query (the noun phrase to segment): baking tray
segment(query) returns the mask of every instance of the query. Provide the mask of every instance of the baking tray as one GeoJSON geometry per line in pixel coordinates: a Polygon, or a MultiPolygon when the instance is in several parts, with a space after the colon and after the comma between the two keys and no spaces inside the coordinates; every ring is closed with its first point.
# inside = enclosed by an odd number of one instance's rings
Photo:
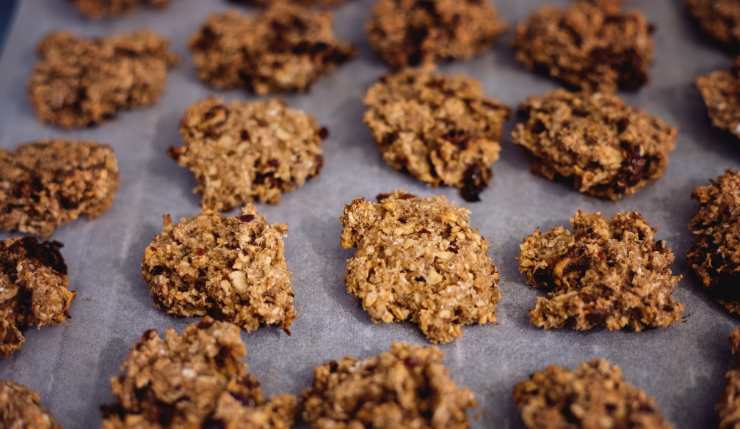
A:
{"type": "MultiPolygon", "coordinates": [[[[392,341],[428,344],[413,324],[373,325],[354,298],[344,292],[344,261],[351,253],[339,247],[340,225],[338,219],[344,205],[358,196],[370,197],[400,187],[421,195],[443,194],[472,211],[472,222],[491,243],[490,253],[502,273],[503,300],[498,307],[499,325],[466,328],[463,338],[442,347],[453,378],[474,391],[480,403],[476,428],[522,427],[510,394],[516,382],[549,363],[572,367],[592,357],[605,357],[622,367],[628,380],[655,396],[664,414],[679,427],[706,427],[715,423],[713,406],[722,393],[724,372],[732,365],[726,338],[736,322],[702,294],[696,279],[689,273],[684,255],[691,243],[687,225],[696,208],[689,195],[695,187],[740,163],[738,142],[711,127],[693,82],[695,76],[730,64],[729,59],[701,38],[677,1],[645,0],[630,2],[657,24],[656,57],[651,83],[640,92],[625,95],[629,102],[666,119],[680,130],[678,144],[664,178],[618,204],[594,199],[530,174],[526,155],[510,143],[508,123],[501,159],[494,165],[495,179],[478,204],[465,203],[454,189],[432,189],[388,168],[382,160],[361,120],[364,110],[361,100],[366,88],[387,69],[372,55],[363,29],[372,1],[357,0],[336,10],[336,32],[358,45],[359,57],[315,85],[310,93],[287,97],[289,104],[307,110],[332,131],[324,147],[326,166],[319,177],[286,196],[279,206],[258,206],[271,222],[288,223],[287,260],[292,272],[298,315],[290,336],[269,327],[244,336],[249,352],[246,360],[270,394],[284,392],[298,393],[310,384],[315,365],[344,355],[369,356],[388,349],[392,341]],[[519,242],[536,227],[565,224],[577,208],[611,214],[619,210],[640,210],[677,254],[676,272],[686,275],[675,295],[686,305],[686,320],[669,328],[640,333],[545,331],[529,326],[527,313],[538,294],[524,285],[516,266],[519,242]]],[[[63,242],[72,288],[78,291],[69,324],[28,333],[26,346],[11,358],[0,361],[0,377],[23,383],[40,392],[51,411],[66,428],[99,427],[99,405],[112,401],[109,384],[129,349],[146,329],[181,328],[192,321],[172,318],[155,309],[138,271],[145,246],[160,229],[162,213],[171,213],[175,218],[197,214],[200,199],[191,193],[194,180],[165,154],[168,147],[179,143],[178,122],[185,109],[195,101],[214,93],[230,99],[251,97],[240,91],[216,93],[197,81],[186,45],[188,38],[209,13],[229,8],[225,1],[176,0],[167,11],[140,11],[122,19],[86,22],[64,1],[25,0],[20,3],[0,64],[0,146],[10,148],[23,141],[52,137],[93,139],[111,144],[119,156],[122,184],[112,209],[96,221],[81,220],[60,229],[53,238],[63,242]],[[36,58],[34,46],[46,31],[66,28],[87,36],[112,33],[148,26],[171,38],[183,61],[171,74],[165,95],[155,107],[128,112],[97,128],[69,132],[41,125],[35,118],[25,96],[26,80],[36,58]]],[[[443,71],[463,72],[482,81],[488,94],[514,106],[526,97],[555,88],[557,84],[523,70],[513,59],[510,33],[478,59],[442,66],[443,71]]],[[[496,5],[507,22],[518,22],[542,2],[535,0],[498,0],[496,5]]]]}

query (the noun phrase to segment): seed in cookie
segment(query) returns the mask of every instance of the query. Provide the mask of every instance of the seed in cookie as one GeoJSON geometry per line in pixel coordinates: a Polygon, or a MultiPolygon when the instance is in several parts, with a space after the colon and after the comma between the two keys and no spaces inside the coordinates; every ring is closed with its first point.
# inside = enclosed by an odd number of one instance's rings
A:
{"type": "Polygon", "coordinates": [[[195,217],[183,219],[174,225],[169,215],[165,215],[163,230],[145,250],[142,266],[142,274],[149,287],[155,303],[169,314],[182,317],[209,316],[234,323],[250,333],[263,325],[280,325],[287,333],[296,316],[290,273],[285,259],[283,237],[287,232],[287,226],[280,224],[272,225],[249,204],[237,217],[223,217],[217,212],[207,210],[195,217]]]}
{"type": "Polygon", "coordinates": [[[370,44],[381,59],[394,68],[398,68],[459,59],[469,59],[479,54],[490,46],[495,38],[506,29],[506,25],[500,18],[496,10],[487,1],[473,0],[378,0],[373,9],[372,16],[367,27],[370,44]]]}
{"type": "Polygon", "coordinates": [[[443,361],[444,354],[435,347],[424,347],[395,342],[389,351],[363,360],[352,357],[345,357],[338,361],[332,361],[315,368],[313,385],[303,393],[303,420],[315,429],[330,428],[372,428],[376,429],[421,428],[465,429],[470,427],[470,420],[466,411],[477,406],[474,394],[470,390],[458,386],[450,377],[443,361]]]}
{"type": "Polygon", "coordinates": [[[730,51],[740,52],[740,3],[736,0],[686,0],[687,9],[705,33],[730,51]]]}
{"type": "Polygon", "coordinates": [[[24,237],[0,241],[0,316],[0,354],[7,357],[20,349],[25,341],[24,330],[62,324],[69,318],[68,311],[76,293],[68,290],[69,280],[67,274],[67,267],[60,251],[62,244],[58,242],[41,242],[33,237],[24,237]]]}
{"type": "Polygon", "coordinates": [[[529,97],[519,108],[518,115],[520,120],[513,132],[513,142],[527,150],[535,159],[532,170],[550,180],[557,180],[569,183],[580,192],[600,198],[618,200],[635,192],[661,177],[667,168],[670,153],[675,146],[678,131],[662,120],[625,104],[617,95],[603,93],[577,94],[562,90],[557,90],[542,96],[529,97]]]}
{"type": "Polygon", "coordinates": [[[478,231],[470,227],[468,210],[454,206],[443,196],[422,198],[399,191],[388,194],[380,194],[375,203],[360,198],[346,206],[342,218],[343,230],[340,244],[344,248],[355,248],[356,252],[347,262],[345,281],[348,293],[362,300],[362,305],[375,323],[410,322],[418,324],[423,334],[433,343],[449,343],[461,336],[463,326],[474,324],[491,324],[496,322],[496,306],[500,299],[498,270],[488,255],[488,244],[478,231]]]}
{"type": "Polygon", "coordinates": [[[293,427],[296,413],[296,398],[291,395],[280,395],[269,399],[264,396],[259,382],[243,362],[247,352],[238,327],[232,324],[208,319],[189,325],[180,334],[170,328],[162,338],[155,330],[147,331],[129,353],[118,376],[110,379],[115,403],[103,407],[103,429],[145,428],[227,428],[288,429],[293,427]]]}
{"type": "Polygon", "coordinates": [[[29,98],[38,118],[43,122],[66,128],[76,128],[93,126],[111,119],[120,111],[155,104],[163,93],[166,83],[168,70],[177,62],[177,56],[169,50],[169,42],[151,31],[145,30],[113,36],[98,38],[81,38],[66,32],[55,32],[46,36],[38,46],[39,59],[32,72],[28,87],[29,98]]]}
{"type": "Polygon", "coordinates": [[[98,19],[108,17],[113,17],[123,15],[139,7],[166,8],[169,4],[171,0],[70,0],[84,15],[91,19],[98,19]]]}
{"type": "Polygon", "coordinates": [[[675,256],[665,242],[655,240],[655,231],[638,212],[621,212],[609,220],[598,213],[586,213],[579,211],[571,220],[572,232],[560,225],[543,234],[538,229],[520,244],[519,269],[529,285],[547,293],[546,297],[539,297],[534,308],[530,312],[531,323],[538,328],[551,329],[568,327],[580,331],[602,328],[617,330],[626,328],[638,332],[650,328],[666,327],[679,320],[683,312],[683,305],[676,301],[672,295],[681,277],[673,275],[671,268],[675,256]]]}
{"type": "Polygon", "coordinates": [[[49,236],[60,226],[83,216],[94,218],[106,211],[111,205],[119,184],[119,174],[116,155],[109,146],[92,142],[55,140],[47,140],[19,145],[14,151],[8,151],[0,148],[0,229],[17,231],[42,236],[49,236]]]}
{"type": "Polygon", "coordinates": [[[276,205],[282,199],[282,194],[297,189],[319,173],[323,164],[321,143],[328,135],[328,130],[318,125],[314,118],[303,112],[289,107],[280,100],[274,99],[252,102],[237,101],[228,103],[212,98],[198,102],[189,108],[181,122],[180,133],[184,142],[183,146],[170,148],[170,154],[179,164],[193,172],[198,184],[194,191],[201,194],[203,207],[223,211],[227,211],[255,200],[276,205]]]}
{"type": "Polygon", "coordinates": [[[394,169],[405,172],[432,186],[446,185],[458,188],[467,201],[479,201],[479,195],[487,186],[493,174],[490,167],[499,157],[501,136],[503,125],[510,115],[510,109],[496,100],[486,97],[480,84],[476,81],[463,76],[439,74],[431,68],[407,69],[383,77],[369,89],[364,100],[368,109],[364,117],[385,160],[394,169]]]}
{"type": "Polygon", "coordinates": [[[38,394],[27,387],[8,380],[0,380],[0,427],[11,429],[61,429],[61,427],[44,407],[38,394]]]}
{"type": "Polygon", "coordinates": [[[327,11],[320,11],[283,2],[277,2],[256,16],[247,16],[233,10],[210,16],[190,41],[190,47],[199,78],[217,89],[242,88],[261,95],[277,92],[306,91],[317,80],[354,56],[354,47],[336,39],[332,27],[332,14],[327,11]]]}
{"type": "Polygon", "coordinates": [[[574,370],[552,365],[535,373],[515,386],[513,395],[525,427],[532,429],[555,428],[624,428],[631,427],[649,429],[669,429],[674,428],[662,415],[657,406],[655,399],[636,387],[626,382],[620,368],[603,359],[595,359],[581,364],[574,370]]]}
{"type": "Polygon", "coordinates": [[[547,75],[571,87],[592,91],[613,92],[618,89],[635,90],[647,84],[654,46],[652,35],[654,28],[641,13],[634,11],[622,12],[581,1],[564,8],[549,5],[543,6],[516,28],[515,50],[517,60],[529,69],[547,75]]]}
{"type": "Polygon", "coordinates": [[[712,122],[715,126],[731,133],[740,140],[740,56],[736,57],[734,65],[728,70],[718,70],[698,78],[696,84],[702,96],[712,122]]]}
{"type": "Polygon", "coordinates": [[[691,196],[699,203],[699,210],[688,225],[694,237],[694,244],[687,255],[688,262],[710,294],[717,299],[731,313],[740,317],[740,171],[728,170],[723,175],[696,189],[691,196]]]}
{"type": "Polygon", "coordinates": [[[736,328],[732,332],[729,339],[730,347],[732,354],[736,359],[735,368],[727,372],[725,376],[726,385],[721,398],[715,407],[716,409],[719,421],[718,428],[723,429],[730,429],[740,426],[740,328],[736,328]]]}

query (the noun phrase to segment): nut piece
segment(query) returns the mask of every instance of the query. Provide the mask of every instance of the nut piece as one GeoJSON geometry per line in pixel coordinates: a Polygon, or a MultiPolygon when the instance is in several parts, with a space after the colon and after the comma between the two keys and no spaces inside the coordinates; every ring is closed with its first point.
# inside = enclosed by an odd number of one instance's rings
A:
{"type": "Polygon", "coordinates": [[[496,320],[496,306],[500,298],[498,271],[488,255],[488,243],[469,223],[469,210],[452,206],[444,196],[421,198],[398,191],[391,194],[378,195],[377,204],[360,198],[346,206],[342,218],[343,229],[341,243],[342,248],[356,248],[356,253],[347,261],[346,280],[347,292],[362,300],[362,305],[375,323],[387,323],[407,321],[418,324],[424,335],[433,343],[448,343],[461,336],[463,326],[474,324],[493,324],[496,320]]]}
{"type": "Polygon", "coordinates": [[[740,427],[740,332],[740,328],[736,328],[731,334],[729,341],[732,354],[737,360],[735,368],[727,372],[725,376],[726,384],[722,397],[716,406],[719,422],[718,429],[731,429],[740,427]]]}
{"type": "Polygon", "coordinates": [[[619,213],[610,220],[597,213],[586,213],[578,211],[571,221],[573,232],[559,226],[543,234],[538,229],[520,245],[519,268],[530,286],[546,291],[548,296],[538,298],[535,306],[530,312],[531,323],[537,327],[547,329],[569,327],[579,331],[600,328],[615,330],[627,328],[638,332],[648,328],[667,327],[679,319],[683,312],[683,305],[676,301],[672,295],[681,277],[672,275],[671,266],[675,257],[664,241],[654,241],[655,231],[640,214],[633,212],[619,213]]]}
{"type": "Polygon", "coordinates": [[[499,157],[501,136],[503,125],[510,115],[510,109],[496,100],[485,97],[483,90],[478,82],[463,76],[449,76],[436,73],[433,68],[406,69],[394,74],[387,75],[369,89],[364,100],[368,108],[364,117],[385,160],[394,169],[408,173],[425,183],[435,186],[447,185],[459,188],[462,195],[467,201],[480,201],[479,194],[487,187],[493,174],[490,167],[499,157]]]}
{"type": "Polygon", "coordinates": [[[26,387],[7,380],[0,380],[0,427],[12,429],[62,429],[47,410],[42,405],[40,396],[35,392],[26,387]]]}
{"type": "Polygon", "coordinates": [[[735,60],[733,67],[729,70],[719,70],[697,78],[696,84],[703,98],[713,124],[717,127],[731,133],[740,140],[740,55],[735,60]]]}
{"type": "Polygon", "coordinates": [[[212,428],[288,429],[293,427],[296,411],[296,398],[291,395],[281,395],[268,399],[264,397],[259,382],[242,361],[247,354],[237,326],[207,318],[199,323],[190,325],[179,335],[174,329],[167,330],[163,339],[155,330],[147,331],[132,349],[122,366],[120,375],[111,379],[112,390],[116,400],[115,404],[103,407],[103,429],[145,428],[149,429],[180,428],[212,428]]]}
{"type": "Polygon", "coordinates": [[[527,150],[536,160],[532,166],[532,171],[551,180],[557,180],[569,183],[580,192],[601,198],[616,200],[632,194],[663,175],[667,167],[670,153],[675,146],[678,131],[662,120],[625,104],[617,95],[600,93],[588,94],[575,94],[560,89],[539,97],[529,97],[519,108],[518,115],[520,119],[512,134],[513,142],[527,150]]]}
{"type": "Polygon", "coordinates": [[[168,6],[171,0],[70,0],[85,16],[91,19],[98,19],[108,17],[113,17],[123,15],[139,7],[143,6],[163,9],[168,6]]]}
{"type": "Polygon", "coordinates": [[[338,361],[331,361],[315,369],[312,387],[303,393],[303,418],[312,428],[319,429],[340,428],[344,429],[370,427],[377,429],[414,428],[427,429],[467,429],[470,425],[466,410],[477,406],[474,395],[470,390],[460,387],[451,379],[443,362],[443,353],[435,347],[423,347],[394,342],[389,352],[363,360],[348,356],[338,361]]]}
{"type": "Polygon", "coordinates": [[[695,19],[704,32],[730,51],[736,52],[740,51],[740,3],[736,0],[686,0],[686,5],[690,13],[695,19]]]}

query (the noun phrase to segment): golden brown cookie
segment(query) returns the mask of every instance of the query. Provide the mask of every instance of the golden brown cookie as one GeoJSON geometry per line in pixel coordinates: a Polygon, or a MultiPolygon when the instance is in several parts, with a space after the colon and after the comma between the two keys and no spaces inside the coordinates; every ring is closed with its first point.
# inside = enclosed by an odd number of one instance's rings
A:
{"type": "Polygon", "coordinates": [[[179,164],[193,172],[198,184],[194,191],[203,196],[202,207],[223,211],[227,211],[255,200],[276,205],[284,194],[300,187],[308,180],[319,174],[323,164],[321,143],[328,135],[328,129],[319,126],[315,119],[303,112],[289,107],[284,102],[275,99],[252,102],[237,101],[228,103],[212,98],[195,103],[188,109],[181,122],[180,133],[185,145],[170,149],[170,154],[179,164]]]}
{"type": "Polygon", "coordinates": [[[696,79],[696,84],[701,94],[708,111],[711,120],[714,125],[719,128],[729,132],[740,140],[740,56],[736,57],[734,65],[728,70],[718,70],[700,77],[696,79]]]}
{"type": "Polygon", "coordinates": [[[737,328],[732,331],[729,341],[732,354],[736,358],[735,368],[727,372],[725,376],[726,385],[721,398],[716,407],[719,420],[718,429],[732,429],[740,427],[740,328],[737,328]]]}
{"type": "Polygon", "coordinates": [[[519,268],[529,285],[547,293],[546,297],[539,297],[534,308],[530,312],[531,323],[536,327],[550,329],[567,327],[577,330],[589,330],[597,328],[616,330],[627,328],[637,332],[650,328],[666,327],[679,320],[683,313],[683,305],[675,300],[672,295],[681,277],[673,275],[671,267],[675,257],[664,241],[655,241],[655,231],[639,213],[622,211],[609,220],[598,213],[579,212],[571,219],[572,231],[559,226],[543,234],[538,229],[524,240],[520,247],[519,268]]]}
{"type": "Polygon", "coordinates": [[[54,419],[41,403],[41,399],[39,395],[25,386],[6,380],[0,380],[0,427],[11,429],[61,429],[61,427],[54,419]]]}
{"type": "Polygon", "coordinates": [[[424,335],[433,343],[448,343],[461,336],[463,326],[474,324],[491,324],[496,322],[496,306],[500,298],[498,270],[488,255],[488,242],[469,224],[469,210],[453,206],[444,196],[421,198],[399,191],[389,194],[379,195],[375,203],[359,198],[346,206],[342,218],[343,229],[341,243],[342,248],[356,248],[356,252],[347,262],[345,282],[348,292],[362,301],[362,305],[375,323],[410,322],[418,324],[424,335]]]}
{"type": "Polygon", "coordinates": [[[169,5],[170,0],[70,0],[84,15],[91,19],[98,19],[106,17],[111,17],[123,15],[139,7],[143,6],[163,9],[169,5]]]}
{"type": "Polygon", "coordinates": [[[303,393],[303,419],[312,429],[349,428],[395,429],[400,428],[439,429],[465,429],[471,426],[466,411],[477,406],[474,394],[468,389],[459,387],[450,377],[443,361],[444,355],[438,348],[414,346],[402,343],[394,343],[389,351],[363,360],[351,357],[329,362],[315,369],[312,387],[303,393]]]}
{"type": "Polygon", "coordinates": [[[501,136],[504,123],[510,115],[510,109],[495,99],[486,97],[480,84],[476,81],[463,76],[438,74],[431,68],[407,69],[383,77],[369,89],[364,100],[368,109],[364,117],[385,160],[394,169],[408,173],[425,183],[435,186],[447,185],[458,188],[467,201],[480,201],[479,195],[487,186],[493,174],[490,167],[499,157],[501,136]]]}
{"type": "Polygon", "coordinates": [[[740,3],[736,0],[686,0],[686,6],[690,13],[705,33],[730,51],[736,52],[740,51],[740,3]]]}

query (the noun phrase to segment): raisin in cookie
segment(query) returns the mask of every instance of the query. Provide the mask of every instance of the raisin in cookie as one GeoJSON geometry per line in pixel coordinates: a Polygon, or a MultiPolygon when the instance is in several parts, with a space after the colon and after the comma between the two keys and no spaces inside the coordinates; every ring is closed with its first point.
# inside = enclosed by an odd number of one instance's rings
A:
{"type": "Polygon", "coordinates": [[[289,107],[283,102],[276,99],[252,102],[235,101],[227,104],[220,100],[211,98],[197,103],[190,107],[182,120],[180,130],[185,145],[170,149],[170,154],[179,164],[193,172],[198,183],[194,191],[202,195],[202,206],[216,210],[227,211],[254,200],[275,204],[281,200],[282,194],[303,186],[306,181],[319,174],[323,164],[321,143],[328,135],[326,128],[320,127],[316,121],[304,112],[289,107]]]}
{"type": "Polygon", "coordinates": [[[621,370],[616,366],[603,359],[597,359],[582,363],[577,369],[571,370],[553,365],[533,374],[526,380],[521,382],[515,386],[513,395],[525,427],[532,429],[587,428],[622,428],[669,429],[673,427],[662,415],[657,406],[655,399],[625,381],[621,370]]]}
{"type": "Polygon", "coordinates": [[[506,29],[506,25],[500,18],[496,10],[487,1],[473,0],[378,0],[373,9],[373,13],[368,25],[368,35],[370,43],[380,58],[393,68],[398,68],[458,59],[468,59],[480,53],[491,45],[494,39],[506,29]]]}
{"type": "Polygon", "coordinates": [[[315,429],[338,428],[365,428],[384,429],[407,428],[430,428],[463,429],[470,427],[470,420],[467,415],[467,410],[477,406],[474,394],[469,390],[458,386],[450,377],[443,361],[444,355],[438,348],[414,346],[395,342],[388,352],[362,360],[352,357],[346,357],[338,361],[332,361],[315,368],[312,386],[303,394],[303,420],[315,429]]]}
{"type": "Polygon", "coordinates": [[[740,316],[740,289],[737,284],[740,280],[740,171],[727,170],[724,174],[707,185],[698,187],[691,196],[699,203],[699,210],[690,223],[690,229],[694,237],[694,244],[687,255],[688,262],[710,293],[731,313],[740,316]]]}
{"type": "Polygon", "coordinates": [[[434,343],[448,343],[461,336],[463,326],[474,324],[493,324],[496,320],[496,306],[500,298],[498,270],[488,255],[488,242],[469,224],[469,210],[451,205],[444,196],[421,198],[398,191],[391,194],[378,195],[376,204],[361,198],[346,206],[342,218],[343,230],[341,240],[341,247],[358,249],[347,262],[346,279],[347,291],[361,300],[363,307],[375,323],[387,323],[409,321],[418,325],[425,336],[434,343]]]}
{"type": "Polygon", "coordinates": [[[111,17],[123,15],[138,7],[143,6],[158,8],[166,8],[169,4],[171,0],[70,0],[84,15],[91,19],[99,19],[105,17],[111,17]]]}
{"type": "Polygon", "coordinates": [[[635,90],[647,83],[654,50],[652,35],[654,28],[641,13],[617,11],[580,1],[564,8],[548,5],[542,7],[517,27],[515,45],[517,60],[529,69],[547,75],[571,87],[592,91],[614,92],[618,89],[635,90]]]}
{"type": "Polygon", "coordinates": [[[163,92],[166,84],[168,71],[177,61],[176,55],[169,50],[169,41],[150,31],[140,31],[113,36],[98,38],[84,38],[75,36],[67,32],[55,32],[46,36],[38,46],[39,59],[32,72],[28,86],[29,98],[38,118],[43,122],[66,128],[75,128],[93,126],[113,118],[119,111],[156,104],[163,92]]]}
{"type": "Polygon", "coordinates": [[[604,93],[574,94],[560,89],[540,97],[529,97],[519,108],[518,115],[520,119],[513,132],[513,142],[528,151],[535,159],[531,170],[551,180],[561,180],[569,183],[580,192],[601,198],[616,200],[632,194],[663,175],[667,167],[670,153],[675,146],[678,131],[662,120],[625,104],[618,96],[604,93]]]}
{"type": "Polygon", "coordinates": [[[730,70],[719,70],[697,78],[696,84],[707,107],[710,118],[713,124],[717,127],[731,133],[740,140],[740,56],[738,56],[730,70]]]}
{"type": "Polygon", "coordinates": [[[729,341],[732,354],[736,359],[735,368],[727,372],[725,376],[726,385],[722,396],[716,407],[719,420],[718,428],[723,429],[731,429],[740,427],[740,328],[735,328],[731,334],[729,341]]]}
{"type": "Polygon", "coordinates": [[[737,52],[740,51],[740,3],[736,0],[686,0],[686,4],[690,13],[701,27],[703,31],[719,43],[731,51],[737,52]]]}
{"type": "Polygon", "coordinates": [[[306,91],[317,80],[354,56],[354,47],[336,39],[332,27],[332,16],[330,12],[315,10],[282,2],[277,2],[259,15],[247,16],[235,11],[229,11],[209,17],[190,41],[190,48],[199,78],[217,89],[244,88],[249,91],[262,95],[275,92],[306,91]]]}
{"type": "Polygon", "coordinates": [[[62,244],[57,242],[40,242],[31,236],[0,241],[0,316],[0,354],[9,356],[21,348],[25,340],[23,331],[30,328],[38,328],[61,324],[69,318],[68,311],[76,293],[68,290],[69,280],[67,274],[67,267],[60,252],[62,244]]]}
{"type": "Polygon", "coordinates": [[[151,429],[180,428],[221,428],[288,429],[293,427],[296,411],[296,398],[291,395],[281,395],[268,399],[263,395],[259,382],[242,361],[246,355],[246,348],[240,337],[239,327],[207,318],[199,323],[190,325],[180,333],[170,328],[162,338],[155,330],[147,331],[129,353],[118,376],[110,380],[116,404],[103,407],[103,429],[143,428],[151,429]]]}
{"type": "Polygon", "coordinates": [[[169,314],[182,317],[210,316],[237,324],[246,331],[254,331],[262,325],[279,325],[287,332],[296,316],[290,273],[285,259],[283,237],[287,232],[287,226],[280,224],[272,225],[250,205],[243,209],[239,216],[223,217],[219,213],[207,210],[195,217],[183,219],[174,225],[169,215],[165,215],[163,230],[145,250],[142,266],[142,274],[157,305],[169,314]]]}
{"type": "Polygon", "coordinates": [[[408,173],[425,183],[435,186],[445,185],[459,188],[464,198],[469,201],[479,201],[479,194],[486,188],[492,176],[491,166],[499,157],[502,126],[510,114],[510,109],[494,99],[487,98],[478,82],[462,76],[451,76],[439,74],[430,68],[408,69],[384,77],[370,88],[365,97],[365,103],[368,109],[364,117],[386,162],[395,169],[408,173]]]}
{"type": "Polygon", "coordinates": [[[675,256],[664,241],[655,241],[655,231],[639,213],[623,212],[608,220],[598,213],[579,212],[571,219],[572,231],[559,226],[543,234],[538,229],[523,241],[520,247],[519,268],[529,285],[548,293],[545,297],[539,297],[534,308],[530,312],[531,323],[537,327],[547,329],[569,327],[579,331],[600,328],[611,330],[628,328],[637,332],[650,328],[666,327],[677,321],[683,313],[683,305],[676,301],[672,295],[681,277],[672,274],[671,266],[675,256]]]}
{"type": "Polygon", "coordinates": [[[6,380],[0,380],[0,427],[11,429],[61,429],[61,427],[54,419],[41,403],[41,399],[39,395],[25,386],[6,380]]]}

